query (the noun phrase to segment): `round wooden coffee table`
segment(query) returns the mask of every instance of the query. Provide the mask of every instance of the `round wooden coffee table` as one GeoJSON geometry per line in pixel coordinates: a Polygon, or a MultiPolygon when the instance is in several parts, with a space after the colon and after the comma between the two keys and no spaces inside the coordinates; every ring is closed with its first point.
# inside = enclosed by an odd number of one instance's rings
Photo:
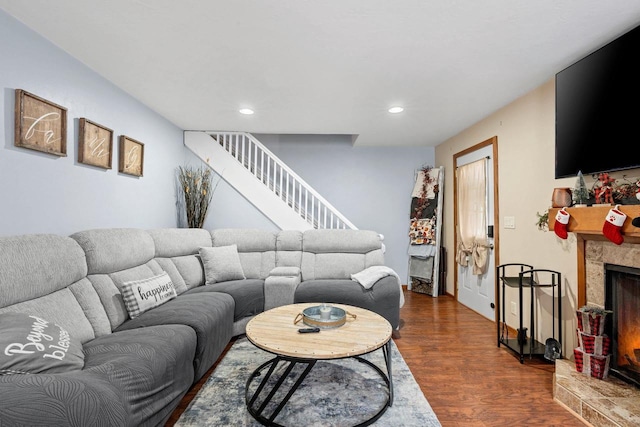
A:
{"type": "Polygon", "coordinates": [[[302,322],[294,323],[295,318],[307,307],[317,306],[318,303],[293,304],[274,308],[257,315],[249,321],[246,327],[246,337],[257,347],[275,355],[272,359],[264,363],[253,372],[246,383],[246,399],[247,407],[252,416],[263,425],[280,426],[275,419],[318,360],[355,358],[371,367],[383,378],[388,390],[388,399],[381,409],[369,419],[356,426],[366,426],[376,421],[393,402],[393,392],[390,349],[392,330],[390,323],[383,317],[371,311],[353,306],[338,304],[330,305],[344,309],[348,314],[345,324],[335,328],[322,328],[318,333],[299,333],[299,329],[309,327],[302,322]],[[264,413],[286,378],[297,364],[305,365],[304,370],[296,379],[293,385],[282,399],[278,402],[275,410],[269,416],[264,413]],[[359,357],[382,348],[386,367],[386,373],[370,361],[359,357]],[[288,365],[283,375],[276,381],[269,381],[280,362],[288,365]],[[262,375],[262,380],[253,393],[249,391],[254,380],[262,375]],[[261,373],[267,369],[266,375],[261,373]]]}

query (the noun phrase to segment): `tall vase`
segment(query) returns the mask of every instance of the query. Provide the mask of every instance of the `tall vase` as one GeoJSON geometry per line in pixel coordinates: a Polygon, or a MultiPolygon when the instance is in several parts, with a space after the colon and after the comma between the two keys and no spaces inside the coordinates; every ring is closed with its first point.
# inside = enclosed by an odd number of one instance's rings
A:
{"type": "Polygon", "coordinates": [[[555,208],[569,207],[572,203],[572,192],[570,188],[566,187],[560,188],[554,188],[552,198],[552,207],[555,208]]]}

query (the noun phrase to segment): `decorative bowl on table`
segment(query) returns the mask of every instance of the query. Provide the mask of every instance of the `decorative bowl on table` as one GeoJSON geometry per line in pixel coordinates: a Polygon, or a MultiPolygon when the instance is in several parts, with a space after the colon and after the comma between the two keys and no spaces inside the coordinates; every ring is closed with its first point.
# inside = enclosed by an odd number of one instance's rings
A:
{"type": "Polygon", "coordinates": [[[307,307],[295,317],[294,324],[299,322],[301,320],[306,325],[313,327],[326,328],[324,329],[340,327],[345,324],[348,316],[349,316],[355,319],[356,315],[347,312],[343,309],[325,304],[322,305],[307,307]]]}

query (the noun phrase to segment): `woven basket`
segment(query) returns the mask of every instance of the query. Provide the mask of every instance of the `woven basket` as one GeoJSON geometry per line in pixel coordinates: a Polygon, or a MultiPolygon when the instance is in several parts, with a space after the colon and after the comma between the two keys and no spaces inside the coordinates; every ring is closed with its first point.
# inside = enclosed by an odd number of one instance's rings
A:
{"type": "Polygon", "coordinates": [[[604,356],[600,356],[584,353],[580,348],[576,348],[574,351],[576,370],[586,375],[600,379],[606,379],[608,376],[611,355],[604,356]]]}

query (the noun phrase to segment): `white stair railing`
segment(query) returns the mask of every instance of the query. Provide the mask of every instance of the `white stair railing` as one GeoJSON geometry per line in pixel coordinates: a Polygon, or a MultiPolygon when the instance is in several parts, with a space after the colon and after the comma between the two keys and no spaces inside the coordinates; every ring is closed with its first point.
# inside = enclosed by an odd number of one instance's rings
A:
{"type": "Polygon", "coordinates": [[[358,229],[351,222],[259,141],[249,133],[243,132],[206,132],[216,141],[260,182],[276,195],[303,219],[315,228],[324,229],[358,229]]]}

